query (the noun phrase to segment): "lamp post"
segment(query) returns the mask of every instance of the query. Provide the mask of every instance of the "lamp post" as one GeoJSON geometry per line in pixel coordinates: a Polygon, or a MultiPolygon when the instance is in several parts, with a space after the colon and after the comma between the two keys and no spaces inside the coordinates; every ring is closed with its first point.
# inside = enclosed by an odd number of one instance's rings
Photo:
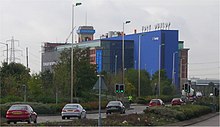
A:
{"type": "Polygon", "coordinates": [[[24,89],[24,102],[26,102],[26,85],[23,85],[24,89]]]}
{"type": "Polygon", "coordinates": [[[75,3],[77,4],[73,4],[72,7],[72,26],[71,30],[72,34],[72,42],[71,47],[72,45],[71,50],[71,99],[70,97],[71,101],[70,99],[71,104],[73,101],[73,49],[74,35],[74,7],[77,6],[81,5],[83,3],[75,3]]]}
{"type": "Polygon", "coordinates": [[[115,55],[115,77],[117,73],[117,55],[115,55]]]}
{"type": "Polygon", "coordinates": [[[102,81],[101,80],[103,79],[100,79],[104,76],[100,74],[96,76],[100,77],[99,78],[99,112],[98,125],[100,127],[101,125],[101,95],[102,83],[101,85],[102,81]]]}
{"type": "Polygon", "coordinates": [[[173,53],[173,61],[172,74],[172,84],[175,85],[175,54],[179,53],[177,51],[173,53]]]}
{"type": "Polygon", "coordinates": [[[161,46],[165,45],[163,44],[159,44],[159,64],[158,62],[159,66],[159,70],[158,81],[159,95],[160,97],[160,90],[161,92],[160,87],[160,77],[161,63],[161,46]]]}
{"type": "Polygon", "coordinates": [[[7,54],[6,55],[6,61],[8,65],[8,44],[0,42],[0,44],[2,44],[6,45],[6,50],[7,54]]]}
{"type": "Polygon", "coordinates": [[[123,28],[122,41],[122,82],[124,85],[124,25],[129,23],[132,22],[128,20],[128,21],[123,22],[123,28]]]}

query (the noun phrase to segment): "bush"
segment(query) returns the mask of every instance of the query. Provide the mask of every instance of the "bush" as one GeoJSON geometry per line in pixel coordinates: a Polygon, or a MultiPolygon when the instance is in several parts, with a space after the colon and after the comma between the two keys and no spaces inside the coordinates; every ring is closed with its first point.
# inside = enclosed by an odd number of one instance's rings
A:
{"type": "Polygon", "coordinates": [[[185,118],[185,117],[184,113],[183,113],[179,111],[174,110],[170,108],[164,107],[151,107],[146,109],[143,111],[147,114],[148,113],[153,113],[158,115],[163,116],[170,118],[174,118],[180,120],[184,120],[185,118]]]}
{"type": "Polygon", "coordinates": [[[148,104],[148,102],[145,98],[139,97],[136,99],[136,103],[141,104],[148,104]]]}
{"type": "Polygon", "coordinates": [[[206,114],[211,112],[211,108],[207,107],[208,106],[194,105],[184,105],[182,106],[163,107],[152,107],[148,108],[145,110],[143,111],[146,113],[152,113],[167,117],[172,118],[173,118],[177,119],[181,121],[186,120],[199,116],[206,114]]]}
{"type": "Polygon", "coordinates": [[[141,104],[147,104],[153,99],[157,98],[161,99],[164,103],[170,103],[173,98],[178,97],[176,96],[172,96],[160,95],[162,96],[159,96],[155,97],[157,96],[152,96],[140,97],[136,99],[136,103],[141,104]]]}
{"type": "Polygon", "coordinates": [[[2,104],[0,105],[1,109],[1,114],[4,118],[5,116],[7,111],[10,107],[11,105],[16,104],[29,104],[34,110],[38,115],[41,114],[59,114],[61,111],[64,105],[65,104],[45,104],[33,102],[26,102],[28,103],[22,102],[15,102],[13,103],[8,103],[2,104]]]}
{"type": "MultiPolygon", "coordinates": [[[[97,102],[89,102],[85,103],[81,103],[81,104],[85,109],[89,111],[90,110],[97,110],[99,107],[99,103],[97,102]]],[[[102,109],[106,109],[105,108],[107,104],[107,102],[106,101],[102,101],[101,106],[102,109]]]]}
{"type": "Polygon", "coordinates": [[[189,119],[199,116],[201,116],[205,114],[210,113],[212,111],[210,107],[199,105],[184,105],[180,107],[174,106],[170,108],[172,108],[185,114],[186,118],[185,118],[186,120],[189,119]]]}
{"type": "Polygon", "coordinates": [[[3,98],[0,98],[0,104],[4,104],[5,103],[10,102],[23,101],[23,98],[21,97],[10,95],[3,98]]]}

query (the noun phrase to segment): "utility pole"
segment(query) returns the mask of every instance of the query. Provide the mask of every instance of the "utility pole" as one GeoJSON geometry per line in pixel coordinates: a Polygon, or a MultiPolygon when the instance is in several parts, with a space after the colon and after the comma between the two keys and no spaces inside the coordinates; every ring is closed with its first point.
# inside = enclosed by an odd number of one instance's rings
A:
{"type": "Polygon", "coordinates": [[[23,52],[21,50],[15,49],[15,42],[17,42],[19,46],[19,40],[14,40],[13,35],[11,40],[7,40],[6,43],[9,42],[11,43],[11,46],[9,50],[10,51],[10,55],[9,62],[15,62],[16,59],[18,59],[21,60],[15,56],[15,52],[19,52],[17,51],[23,52]]]}
{"type": "Polygon", "coordinates": [[[26,47],[26,57],[27,67],[28,69],[28,47],[26,47]]]}
{"type": "Polygon", "coordinates": [[[6,61],[8,65],[8,44],[0,42],[0,44],[2,44],[6,45],[6,50],[3,51],[6,51],[6,61]]]}

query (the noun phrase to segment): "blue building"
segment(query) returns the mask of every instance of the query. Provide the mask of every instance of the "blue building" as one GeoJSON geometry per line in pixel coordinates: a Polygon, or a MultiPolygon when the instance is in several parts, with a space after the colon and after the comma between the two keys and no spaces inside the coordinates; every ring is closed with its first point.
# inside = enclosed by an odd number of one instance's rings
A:
{"type": "MultiPolygon", "coordinates": [[[[144,69],[152,75],[153,74],[157,71],[159,70],[159,66],[160,64],[160,69],[164,69],[166,72],[168,78],[173,80],[178,88],[179,88],[179,68],[178,47],[178,30],[156,30],[158,31],[153,31],[134,34],[124,36],[125,42],[125,46],[127,40],[133,40],[134,42],[134,62],[133,60],[134,65],[133,68],[138,69],[139,59],[139,41],[140,43],[140,69],[144,69]]],[[[122,40],[122,36],[120,36],[116,37],[107,38],[104,40],[122,40]]],[[[125,57],[125,64],[127,60],[125,57]]],[[[126,51],[125,54],[126,56],[126,51]]]]}
{"type": "MultiPolygon", "coordinates": [[[[168,78],[175,82],[176,88],[179,88],[179,52],[178,45],[179,41],[178,34],[178,30],[157,30],[155,31],[145,32],[141,33],[137,33],[124,36],[125,41],[125,55],[124,64],[126,69],[133,68],[138,69],[139,61],[140,61],[140,69],[145,70],[151,74],[153,74],[160,69],[164,69],[166,72],[168,78]],[[139,44],[140,46],[140,60],[139,58],[139,44]]],[[[90,60],[91,64],[97,64],[97,71],[105,71],[111,73],[118,72],[122,70],[122,36],[117,31],[115,37],[107,37],[95,40],[85,41],[87,37],[93,38],[93,33],[90,35],[83,35],[79,37],[79,43],[74,44],[74,47],[84,48],[86,47],[90,47],[91,52],[90,56],[90,60]],[[99,55],[100,57],[96,57],[99,55]]],[[[49,60],[51,59],[46,56],[50,56],[51,52],[44,52],[42,55],[44,59],[42,59],[42,71],[46,70],[50,65],[45,63],[55,62],[49,60]],[[49,55],[46,54],[50,53],[49,55]]],[[[71,44],[67,44],[58,46],[54,48],[54,53],[60,52],[66,48],[71,48],[71,44]]],[[[58,58],[57,54],[55,58],[58,58]]]]}

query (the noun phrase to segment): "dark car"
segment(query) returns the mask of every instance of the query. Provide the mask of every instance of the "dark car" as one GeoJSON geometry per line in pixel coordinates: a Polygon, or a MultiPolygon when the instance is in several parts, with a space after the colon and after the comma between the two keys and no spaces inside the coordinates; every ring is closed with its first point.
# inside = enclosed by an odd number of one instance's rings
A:
{"type": "Polygon", "coordinates": [[[10,122],[14,122],[16,124],[18,122],[26,122],[31,123],[33,121],[35,123],[37,123],[37,113],[35,113],[30,105],[24,104],[15,104],[17,105],[12,105],[8,110],[6,114],[7,123],[10,124],[10,122]]]}
{"type": "Polygon", "coordinates": [[[172,107],[174,105],[180,105],[184,104],[184,101],[180,98],[173,98],[171,102],[172,107]]]}
{"type": "Polygon", "coordinates": [[[113,112],[118,112],[122,114],[125,113],[125,108],[123,104],[121,103],[123,102],[117,101],[111,101],[107,104],[106,109],[106,114],[111,114],[113,112]]]}
{"type": "Polygon", "coordinates": [[[165,105],[161,99],[152,99],[149,104],[149,107],[158,106],[164,106],[165,105]]]}

